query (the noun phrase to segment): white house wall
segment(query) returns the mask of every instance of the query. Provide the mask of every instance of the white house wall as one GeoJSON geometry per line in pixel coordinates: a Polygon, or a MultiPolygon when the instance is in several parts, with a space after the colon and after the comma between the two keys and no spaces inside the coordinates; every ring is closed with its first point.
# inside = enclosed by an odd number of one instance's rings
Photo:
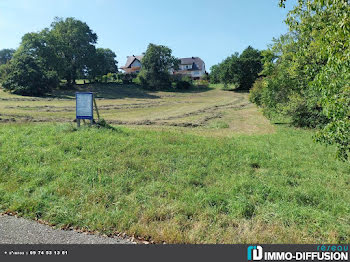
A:
{"type": "Polygon", "coordinates": [[[137,60],[136,60],[129,66],[132,67],[141,67],[141,63],[137,60]]]}
{"type": "Polygon", "coordinates": [[[203,71],[196,70],[198,71],[191,71],[191,76],[194,77],[201,77],[205,74],[204,73],[203,71]]]}

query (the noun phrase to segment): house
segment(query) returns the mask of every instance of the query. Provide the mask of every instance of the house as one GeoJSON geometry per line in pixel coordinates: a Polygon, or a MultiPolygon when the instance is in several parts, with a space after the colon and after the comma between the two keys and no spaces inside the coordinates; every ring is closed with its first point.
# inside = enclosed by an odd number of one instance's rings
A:
{"type": "Polygon", "coordinates": [[[132,74],[132,73],[136,74],[140,72],[142,66],[141,62],[143,57],[144,57],[144,53],[143,55],[135,56],[136,55],[131,56],[127,56],[127,61],[125,66],[120,68],[121,69],[127,74],[132,74]]]}
{"type": "Polygon", "coordinates": [[[190,58],[181,58],[180,61],[179,70],[173,71],[173,74],[178,75],[184,75],[189,76],[194,79],[199,79],[203,77],[206,73],[205,64],[203,60],[201,58],[197,57],[192,57],[190,58]]]}
{"type": "MultiPolygon", "coordinates": [[[[194,79],[199,79],[203,77],[206,73],[205,64],[203,60],[201,58],[197,57],[192,57],[188,58],[183,58],[179,59],[180,61],[179,69],[175,70],[171,69],[169,73],[176,75],[189,76],[194,79]]],[[[127,61],[125,65],[126,66],[119,68],[121,69],[127,74],[136,74],[140,72],[142,65],[142,58],[144,57],[144,53],[143,55],[136,56],[135,55],[127,57],[127,61]]]]}

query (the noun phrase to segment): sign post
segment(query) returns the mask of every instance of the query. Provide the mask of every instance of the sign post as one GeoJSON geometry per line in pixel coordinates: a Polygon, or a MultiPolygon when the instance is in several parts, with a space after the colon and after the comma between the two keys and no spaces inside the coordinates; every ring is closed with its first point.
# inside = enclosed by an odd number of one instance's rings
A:
{"type": "Polygon", "coordinates": [[[90,124],[92,125],[93,121],[93,93],[91,92],[77,92],[76,95],[76,114],[77,126],[80,127],[80,121],[81,119],[85,120],[86,119],[90,120],[90,124]]]}

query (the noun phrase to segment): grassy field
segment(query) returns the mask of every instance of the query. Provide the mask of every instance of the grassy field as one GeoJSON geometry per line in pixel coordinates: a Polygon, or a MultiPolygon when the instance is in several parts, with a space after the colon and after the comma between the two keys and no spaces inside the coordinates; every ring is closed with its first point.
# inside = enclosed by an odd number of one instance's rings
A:
{"type": "Polygon", "coordinates": [[[113,85],[93,87],[99,96],[98,103],[104,118],[113,123],[120,123],[113,130],[92,128],[75,129],[74,123],[70,123],[74,117],[74,92],[61,92],[50,98],[29,98],[0,93],[1,118],[0,131],[0,211],[13,211],[27,217],[41,219],[59,227],[74,227],[111,234],[119,231],[159,242],[176,243],[349,243],[350,236],[350,165],[334,159],[334,148],[313,143],[313,132],[291,128],[284,125],[271,125],[247,99],[247,94],[224,91],[216,88],[200,89],[182,93],[172,92],[147,92],[132,86],[128,88],[113,85]],[[46,123],[32,123],[39,120],[46,123]]]}
{"type": "Polygon", "coordinates": [[[128,86],[115,84],[99,84],[101,85],[82,86],[77,90],[57,92],[50,97],[43,98],[23,97],[9,94],[0,90],[0,122],[72,122],[75,118],[75,91],[91,91],[96,93],[97,102],[101,116],[112,124],[119,124],[131,126],[153,126],[157,129],[164,127],[198,127],[195,131],[208,134],[228,136],[234,133],[269,133],[274,131],[274,127],[248,102],[246,93],[237,93],[214,88],[197,87],[188,92],[154,92],[146,91],[133,85],[128,86]]]}

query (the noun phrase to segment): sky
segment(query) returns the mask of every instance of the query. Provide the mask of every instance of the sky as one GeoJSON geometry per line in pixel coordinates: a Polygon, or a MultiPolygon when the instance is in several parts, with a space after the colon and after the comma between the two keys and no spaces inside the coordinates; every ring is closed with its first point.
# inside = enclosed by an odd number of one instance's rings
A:
{"type": "Polygon", "coordinates": [[[158,0],[0,0],[0,49],[18,47],[24,34],[30,32],[36,32],[50,26],[55,17],[74,17],[87,23],[92,30],[98,35],[98,47],[109,48],[116,53],[119,67],[125,64],[127,56],[140,54],[146,50],[149,43],[165,45],[173,49],[173,55],[179,58],[197,56],[202,58],[206,64],[207,69],[216,64],[235,52],[241,52],[250,45],[258,49],[265,49],[274,37],[278,37],[288,31],[284,21],[288,12],[297,0],[289,0],[285,9],[278,7],[278,0],[158,0]]]}

